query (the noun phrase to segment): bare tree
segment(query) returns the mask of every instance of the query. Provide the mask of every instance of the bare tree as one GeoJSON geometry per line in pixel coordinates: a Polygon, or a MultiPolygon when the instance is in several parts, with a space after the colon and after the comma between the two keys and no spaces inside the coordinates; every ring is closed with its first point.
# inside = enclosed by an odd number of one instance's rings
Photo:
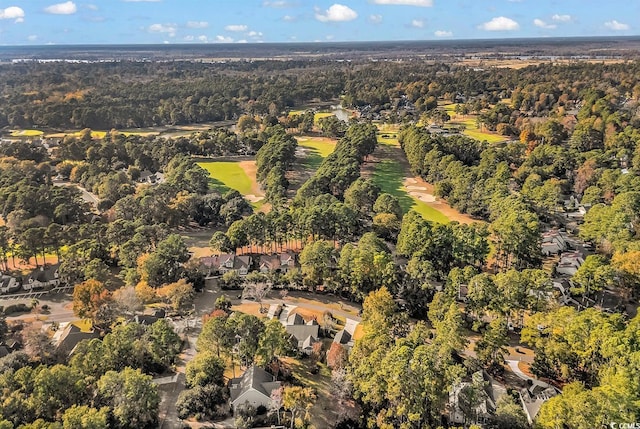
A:
{"type": "Polygon", "coordinates": [[[242,299],[252,298],[258,303],[260,304],[260,312],[263,313],[263,308],[262,301],[268,294],[272,288],[272,284],[264,282],[258,282],[254,283],[248,283],[245,287],[242,294],[242,299]]]}

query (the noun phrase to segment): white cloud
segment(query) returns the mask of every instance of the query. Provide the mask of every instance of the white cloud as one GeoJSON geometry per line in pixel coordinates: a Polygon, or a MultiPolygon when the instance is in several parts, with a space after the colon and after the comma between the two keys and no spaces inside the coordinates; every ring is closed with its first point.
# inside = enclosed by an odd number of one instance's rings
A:
{"type": "Polygon", "coordinates": [[[273,1],[263,1],[262,5],[264,7],[279,8],[283,8],[292,7],[295,5],[291,2],[282,0],[277,0],[273,1]]]}
{"type": "Polygon", "coordinates": [[[232,24],[234,25],[228,25],[223,28],[227,31],[234,32],[245,32],[248,30],[248,26],[246,25],[232,24]]]}
{"type": "Polygon", "coordinates": [[[98,10],[98,6],[94,4],[89,4],[85,5],[86,8],[93,11],[97,11],[98,10]]]}
{"type": "Polygon", "coordinates": [[[247,33],[247,36],[254,38],[259,38],[263,36],[263,33],[261,32],[255,31],[251,31],[247,33]]]}
{"type": "Polygon", "coordinates": [[[416,19],[412,20],[410,25],[415,28],[423,28],[424,26],[424,21],[420,19],[416,19]]]}
{"type": "Polygon", "coordinates": [[[622,23],[616,20],[611,20],[613,21],[608,21],[604,23],[605,27],[611,30],[618,31],[622,31],[629,30],[630,28],[629,24],[622,23]]]}
{"type": "Polygon", "coordinates": [[[433,0],[373,0],[373,3],[383,5],[401,5],[412,6],[425,7],[429,7],[433,6],[433,0]]]}
{"type": "Polygon", "coordinates": [[[29,35],[27,38],[28,41],[32,41],[32,42],[37,40],[38,38],[38,36],[36,35],[29,35]]]}
{"type": "Polygon", "coordinates": [[[23,9],[19,7],[15,6],[11,6],[4,9],[0,9],[0,19],[13,19],[15,23],[20,23],[24,21],[25,13],[23,9]]]}
{"type": "Polygon", "coordinates": [[[434,32],[434,36],[439,37],[445,38],[454,36],[453,35],[452,31],[438,30],[434,32]]]}
{"type": "Polygon", "coordinates": [[[495,17],[489,21],[482,24],[477,28],[487,31],[512,31],[517,30],[520,28],[517,22],[509,18],[502,16],[498,17],[495,17]]]}
{"type": "Polygon", "coordinates": [[[380,24],[383,20],[383,19],[382,15],[375,15],[375,14],[369,16],[369,22],[370,22],[374,24],[380,24]]]}
{"type": "Polygon", "coordinates": [[[219,35],[217,35],[215,41],[219,43],[233,43],[234,39],[230,37],[219,35]]]}
{"type": "Polygon", "coordinates": [[[554,21],[559,22],[569,22],[573,19],[571,15],[565,14],[559,15],[561,14],[555,14],[550,18],[554,21]]]}
{"type": "Polygon", "coordinates": [[[194,36],[192,35],[188,35],[183,38],[183,40],[187,42],[190,42],[194,40],[194,36]]]}
{"type": "Polygon", "coordinates": [[[282,20],[286,22],[293,22],[297,20],[298,19],[294,16],[288,15],[284,15],[286,16],[283,16],[282,20]]]}
{"type": "Polygon", "coordinates": [[[75,3],[71,1],[67,1],[67,2],[55,4],[44,8],[45,12],[52,14],[65,15],[75,14],[77,11],[77,7],[75,3]]]}
{"type": "Polygon", "coordinates": [[[240,39],[241,40],[238,40],[234,43],[244,44],[249,42],[245,39],[240,39]]]}
{"type": "Polygon", "coordinates": [[[540,28],[547,29],[555,29],[557,26],[554,24],[549,24],[542,20],[537,18],[533,20],[534,25],[540,28]]]}
{"type": "Polygon", "coordinates": [[[125,2],[159,2],[162,0],[122,0],[125,2]]]}
{"type": "Polygon", "coordinates": [[[316,10],[315,16],[318,21],[325,22],[345,22],[355,20],[358,16],[357,12],[347,6],[340,4],[336,3],[329,7],[326,11],[322,12],[321,10],[317,9],[316,10]]]}
{"type": "Polygon", "coordinates": [[[207,43],[208,41],[208,37],[205,35],[200,35],[199,37],[198,35],[198,40],[201,42],[207,43]]]}
{"type": "Polygon", "coordinates": [[[153,24],[148,27],[148,31],[151,33],[165,33],[169,35],[170,37],[174,37],[177,31],[177,24],[153,24]]]}
{"type": "Polygon", "coordinates": [[[195,29],[209,28],[209,23],[205,21],[188,21],[186,25],[187,25],[188,28],[195,29]]]}

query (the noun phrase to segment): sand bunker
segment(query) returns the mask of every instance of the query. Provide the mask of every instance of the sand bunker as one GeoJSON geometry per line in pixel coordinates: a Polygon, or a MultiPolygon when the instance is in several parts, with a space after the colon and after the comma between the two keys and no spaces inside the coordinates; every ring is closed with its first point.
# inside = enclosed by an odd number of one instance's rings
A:
{"type": "Polygon", "coordinates": [[[409,192],[410,195],[424,202],[429,203],[440,203],[436,201],[436,197],[430,194],[425,194],[414,192],[409,192]]]}
{"type": "Polygon", "coordinates": [[[263,197],[259,197],[255,195],[251,194],[247,194],[249,195],[244,195],[244,198],[248,200],[248,201],[252,203],[256,203],[263,200],[263,197]]]}

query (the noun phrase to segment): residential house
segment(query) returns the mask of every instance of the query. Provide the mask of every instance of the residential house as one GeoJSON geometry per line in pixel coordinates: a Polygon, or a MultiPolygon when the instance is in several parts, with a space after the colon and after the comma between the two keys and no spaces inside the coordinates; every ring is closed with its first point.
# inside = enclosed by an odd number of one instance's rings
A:
{"type": "Polygon", "coordinates": [[[143,170],[140,174],[138,181],[141,183],[146,183],[154,185],[159,184],[164,182],[164,175],[159,172],[153,173],[148,170],[143,170]]]}
{"type": "Polygon", "coordinates": [[[200,258],[200,264],[207,272],[209,276],[215,273],[224,274],[231,271],[236,271],[241,275],[246,275],[250,268],[252,260],[250,256],[237,256],[233,254],[221,254],[208,257],[204,257],[200,258]]]}
{"type": "Polygon", "coordinates": [[[348,348],[352,348],[354,344],[354,337],[357,326],[359,322],[352,319],[347,318],[346,320],[344,329],[338,331],[334,337],[333,343],[338,343],[348,348]]]}
{"type": "Polygon", "coordinates": [[[495,381],[482,370],[472,374],[471,380],[461,382],[454,385],[449,393],[448,414],[449,422],[456,424],[472,424],[481,425],[489,422],[494,414],[496,409],[496,405],[499,398],[507,393],[506,388],[495,381]],[[476,405],[471,415],[465,415],[461,405],[463,401],[462,397],[472,391],[471,396],[475,398],[476,405]]]}
{"type": "Polygon", "coordinates": [[[56,287],[60,284],[59,271],[58,273],[59,264],[53,264],[39,267],[33,270],[28,276],[23,279],[22,286],[24,290],[29,290],[52,287],[56,287]]]}
{"type": "Polygon", "coordinates": [[[567,244],[565,234],[560,231],[556,230],[545,232],[542,236],[541,251],[544,256],[556,255],[559,254],[567,249],[567,244]]]}
{"type": "Polygon", "coordinates": [[[72,323],[68,323],[62,328],[57,331],[53,338],[54,345],[56,350],[68,356],[72,354],[79,343],[84,340],[90,340],[95,338],[99,338],[99,333],[92,329],[89,331],[82,331],[81,328],[72,323]]]}
{"type": "Polygon", "coordinates": [[[573,276],[584,262],[583,256],[580,252],[576,251],[577,252],[566,252],[561,254],[560,260],[556,268],[556,272],[559,274],[564,274],[569,276],[573,276]]]}
{"type": "Polygon", "coordinates": [[[235,256],[233,264],[233,271],[237,272],[241,276],[246,276],[251,269],[252,261],[252,257],[247,255],[242,256],[235,256]]]}
{"type": "Polygon", "coordinates": [[[21,289],[21,286],[17,279],[11,276],[1,275],[0,278],[0,294],[3,294],[15,292],[21,289]]]}
{"type": "Polygon", "coordinates": [[[230,388],[231,404],[234,410],[246,404],[249,404],[255,407],[263,406],[269,409],[271,404],[271,392],[281,387],[281,383],[275,380],[273,376],[257,366],[250,366],[241,377],[231,379],[230,384],[230,388]]]}
{"type": "Polygon", "coordinates": [[[261,273],[276,272],[286,273],[293,268],[297,267],[296,254],[292,252],[284,252],[277,255],[264,255],[260,256],[259,265],[259,269],[261,273]]]}
{"type": "Polygon", "coordinates": [[[280,257],[276,255],[261,255],[259,261],[259,271],[264,274],[271,272],[276,272],[280,270],[281,265],[280,261],[280,257]]]}
{"type": "Polygon", "coordinates": [[[279,317],[283,310],[282,306],[279,304],[271,304],[268,310],[267,317],[268,321],[269,320],[276,318],[280,318],[279,317]]]}
{"type": "Polygon", "coordinates": [[[296,254],[292,252],[284,252],[279,255],[280,263],[280,268],[281,272],[285,273],[297,266],[296,254]]]}
{"type": "Polygon", "coordinates": [[[285,329],[297,343],[297,347],[302,353],[311,354],[314,344],[319,341],[319,324],[314,320],[305,323],[304,319],[299,314],[295,313],[286,318],[285,329]]]}
{"type": "Polygon", "coordinates": [[[133,319],[136,323],[147,326],[149,326],[153,324],[159,320],[165,318],[166,314],[165,310],[161,308],[156,308],[158,309],[153,309],[153,311],[149,313],[135,315],[133,319]]]}
{"type": "Polygon", "coordinates": [[[534,421],[543,404],[552,397],[557,395],[560,392],[554,387],[542,382],[536,381],[531,387],[521,389],[519,393],[522,406],[527,417],[529,424],[533,424],[534,421]]]}

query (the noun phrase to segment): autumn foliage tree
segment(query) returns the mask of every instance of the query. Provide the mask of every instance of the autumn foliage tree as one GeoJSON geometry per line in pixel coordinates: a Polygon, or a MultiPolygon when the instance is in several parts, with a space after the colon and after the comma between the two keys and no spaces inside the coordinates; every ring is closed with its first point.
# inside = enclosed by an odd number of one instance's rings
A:
{"type": "Polygon", "coordinates": [[[74,288],[73,299],[73,310],[75,315],[81,318],[96,320],[98,313],[102,307],[108,305],[111,301],[111,293],[105,289],[104,284],[96,280],[88,280],[79,284],[74,288]]]}

